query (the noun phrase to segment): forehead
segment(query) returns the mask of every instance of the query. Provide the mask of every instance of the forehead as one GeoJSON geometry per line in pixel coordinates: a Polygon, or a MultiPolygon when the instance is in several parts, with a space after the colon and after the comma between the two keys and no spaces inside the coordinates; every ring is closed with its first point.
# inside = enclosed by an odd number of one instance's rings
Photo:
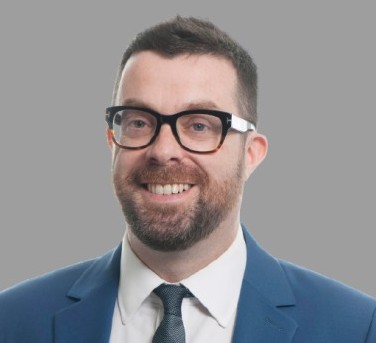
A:
{"type": "Polygon", "coordinates": [[[210,55],[179,55],[171,58],[163,56],[154,52],[147,51],[133,55],[126,63],[121,76],[117,98],[117,104],[127,104],[131,102],[139,102],[139,105],[148,105],[161,112],[168,113],[181,110],[192,104],[199,103],[211,103],[213,107],[231,112],[236,111],[236,102],[237,78],[235,69],[230,61],[222,57],[210,55]]]}

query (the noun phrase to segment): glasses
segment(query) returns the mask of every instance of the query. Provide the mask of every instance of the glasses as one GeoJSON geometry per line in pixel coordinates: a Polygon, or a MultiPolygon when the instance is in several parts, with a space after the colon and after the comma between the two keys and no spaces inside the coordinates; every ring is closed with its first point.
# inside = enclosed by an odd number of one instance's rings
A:
{"type": "Polygon", "coordinates": [[[233,130],[240,133],[244,133],[256,130],[254,124],[230,113],[214,110],[201,109],[187,110],[171,115],[166,115],[160,114],[152,110],[145,108],[130,106],[114,106],[106,109],[106,121],[111,131],[113,142],[121,148],[128,149],[142,149],[152,144],[156,139],[163,124],[169,124],[176,140],[182,148],[188,151],[196,153],[212,153],[217,151],[222,145],[229,130],[233,130]]]}

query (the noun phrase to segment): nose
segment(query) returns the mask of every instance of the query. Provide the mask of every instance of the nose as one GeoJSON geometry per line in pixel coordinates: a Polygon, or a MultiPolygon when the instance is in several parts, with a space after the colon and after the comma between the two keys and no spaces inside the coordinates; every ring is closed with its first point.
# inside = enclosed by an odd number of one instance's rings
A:
{"type": "Polygon", "coordinates": [[[173,162],[177,162],[181,160],[184,151],[177,141],[171,129],[170,125],[166,124],[163,124],[160,129],[160,131],[156,139],[148,149],[147,153],[150,160],[156,163],[163,165],[173,162]]]}

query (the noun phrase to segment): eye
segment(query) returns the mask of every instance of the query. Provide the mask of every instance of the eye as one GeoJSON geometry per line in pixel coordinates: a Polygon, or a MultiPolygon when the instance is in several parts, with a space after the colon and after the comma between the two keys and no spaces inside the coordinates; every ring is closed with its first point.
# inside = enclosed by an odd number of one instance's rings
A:
{"type": "Polygon", "coordinates": [[[190,114],[180,117],[177,123],[177,127],[180,135],[184,135],[195,139],[200,139],[217,136],[221,134],[221,122],[220,118],[212,115],[204,114],[190,114]]]}
{"type": "Polygon", "coordinates": [[[134,120],[130,122],[129,122],[128,126],[136,128],[142,128],[146,126],[146,123],[142,120],[134,120]]]}
{"type": "Polygon", "coordinates": [[[123,130],[133,130],[131,131],[137,130],[137,131],[141,130],[143,131],[148,130],[154,127],[155,125],[155,120],[151,115],[147,113],[143,113],[139,111],[128,111],[123,113],[123,114],[122,122],[123,130]]]}
{"type": "Polygon", "coordinates": [[[192,126],[193,130],[198,132],[202,132],[209,127],[206,126],[208,125],[206,125],[203,123],[193,123],[192,126]]]}
{"type": "Polygon", "coordinates": [[[119,136],[124,137],[132,138],[148,136],[152,134],[155,130],[156,124],[156,119],[152,115],[147,112],[140,110],[130,109],[126,109],[121,112],[119,117],[115,122],[119,122],[119,136]]]}
{"type": "Polygon", "coordinates": [[[183,116],[181,123],[185,130],[192,133],[206,133],[212,130],[213,128],[213,123],[209,120],[212,118],[208,118],[204,115],[190,115],[185,118],[183,116]]]}

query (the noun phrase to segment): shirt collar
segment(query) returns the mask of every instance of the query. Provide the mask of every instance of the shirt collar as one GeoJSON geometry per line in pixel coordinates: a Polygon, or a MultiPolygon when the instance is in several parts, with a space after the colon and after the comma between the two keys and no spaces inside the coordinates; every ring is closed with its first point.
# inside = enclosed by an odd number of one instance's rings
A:
{"type": "Polygon", "coordinates": [[[244,239],[240,225],[235,240],[225,252],[215,260],[205,267],[181,282],[185,286],[190,290],[222,327],[226,327],[229,323],[237,307],[243,278],[246,264],[246,248],[244,239]]]}
{"type": "Polygon", "coordinates": [[[118,293],[118,305],[123,325],[132,318],[132,317],[137,311],[143,302],[151,293],[155,288],[166,281],[162,279],[145,265],[135,254],[130,247],[127,237],[127,233],[125,233],[123,239],[120,270],[120,277],[118,293]]]}
{"type": "MultiPolygon", "coordinates": [[[[243,277],[246,263],[246,248],[240,225],[235,240],[225,252],[207,266],[179,283],[187,287],[208,311],[211,315],[222,327],[226,327],[229,323],[237,307],[243,277]]],[[[131,249],[125,233],[123,240],[121,259],[120,280],[118,294],[118,302],[122,323],[125,324],[137,311],[143,302],[152,292],[155,288],[166,281],[162,279],[141,262],[131,249]]]]}

